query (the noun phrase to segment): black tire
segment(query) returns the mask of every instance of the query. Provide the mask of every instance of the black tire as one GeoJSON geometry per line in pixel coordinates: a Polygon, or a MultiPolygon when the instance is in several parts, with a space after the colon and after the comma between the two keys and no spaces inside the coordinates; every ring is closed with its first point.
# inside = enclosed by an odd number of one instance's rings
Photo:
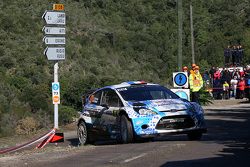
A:
{"type": "Polygon", "coordinates": [[[85,122],[83,121],[81,121],[78,126],[77,133],[78,138],[79,142],[79,145],[85,145],[87,143],[88,139],[88,134],[85,122]]]}
{"type": "Polygon", "coordinates": [[[124,143],[129,143],[133,142],[134,137],[132,124],[125,115],[122,115],[120,121],[120,139],[121,141],[119,142],[124,143]]]}
{"type": "Polygon", "coordinates": [[[191,132],[187,134],[189,140],[193,141],[196,140],[200,140],[202,136],[202,133],[200,132],[191,132]]]}

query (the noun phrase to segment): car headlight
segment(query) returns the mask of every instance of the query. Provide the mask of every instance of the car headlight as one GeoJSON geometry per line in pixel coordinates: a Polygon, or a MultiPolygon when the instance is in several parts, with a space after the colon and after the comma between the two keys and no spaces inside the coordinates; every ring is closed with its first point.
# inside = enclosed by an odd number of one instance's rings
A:
{"type": "Polygon", "coordinates": [[[140,115],[153,115],[157,114],[157,113],[149,109],[146,109],[142,108],[144,109],[139,109],[139,111],[138,111],[140,115]]]}

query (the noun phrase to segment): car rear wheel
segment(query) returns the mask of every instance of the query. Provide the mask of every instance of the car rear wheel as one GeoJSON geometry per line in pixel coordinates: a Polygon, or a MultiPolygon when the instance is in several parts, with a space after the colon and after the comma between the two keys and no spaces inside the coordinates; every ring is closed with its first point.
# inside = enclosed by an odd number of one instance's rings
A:
{"type": "Polygon", "coordinates": [[[120,124],[120,128],[121,142],[124,143],[129,143],[133,142],[133,129],[131,121],[129,121],[127,117],[124,115],[121,116],[120,124]]]}
{"type": "Polygon", "coordinates": [[[85,145],[87,143],[88,135],[86,126],[85,122],[81,121],[78,126],[77,133],[79,141],[80,146],[81,145],[85,145]]]}
{"type": "Polygon", "coordinates": [[[200,140],[202,136],[202,133],[200,132],[191,132],[187,134],[189,140],[200,140]]]}

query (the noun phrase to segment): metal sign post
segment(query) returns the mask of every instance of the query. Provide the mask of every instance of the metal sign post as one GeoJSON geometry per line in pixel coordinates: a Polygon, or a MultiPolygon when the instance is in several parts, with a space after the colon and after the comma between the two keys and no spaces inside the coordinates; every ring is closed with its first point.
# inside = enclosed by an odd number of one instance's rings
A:
{"type": "MultiPolygon", "coordinates": [[[[60,96],[59,92],[58,95],[53,92],[52,97],[53,95],[54,112],[54,128],[58,129],[58,105],[60,102],[60,96]],[[59,98],[54,98],[57,97],[59,98]]],[[[54,65],[54,83],[58,83],[58,87],[56,89],[55,86],[52,85],[52,91],[60,90],[60,87],[58,81],[58,70],[59,68],[58,63],[57,61],[54,65]]]]}
{"type": "Polygon", "coordinates": [[[54,128],[58,130],[58,104],[60,104],[60,85],[58,81],[58,70],[59,68],[58,61],[63,60],[65,60],[65,48],[66,40],[64,35],[66,34],[66,30],[64,26],[66,25],[66,16],[64,11],[64,5],[62,4],[54,4],[53,7],[53,11],[45,11],[42,17],[45,20],[46,24],[43,28],[43,30],[42,30],[46,36],[43,38],[43,42],[47,45],[48,45],[44,51],[44,55],[48,57],[46,58],[51,61],[55,61],[54,68],[54,81],[52,84],[52,99],[54,106],[54,128]],[[64,36],[59,36],[62,35],[64,36]]]}

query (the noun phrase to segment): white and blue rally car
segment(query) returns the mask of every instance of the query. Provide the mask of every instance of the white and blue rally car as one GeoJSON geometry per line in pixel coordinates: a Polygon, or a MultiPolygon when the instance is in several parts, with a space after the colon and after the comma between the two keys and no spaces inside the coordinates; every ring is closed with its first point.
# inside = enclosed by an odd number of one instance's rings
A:
{"type": "Polygon", "coordinates": [[[186,134],[190,140],[201,140],[202,134],[206,132],[206,128],[204,120],[204,112],[202,108],[199,104],[191,102],[181,98],[166,88],[157,84],[147,83],[143,81],[129,81],[131,82],[126,82],[116,85],[108,86],[97,90],[92,93],[85,99],[78,123],[77,132],[80,144],[93,143],[95,140],[108,138],[115,139],[120,143],[127,143],[132,142],[137,138],[152,138],[161,135],[165,135],[171,133],[181,133],[186,134]]]}

